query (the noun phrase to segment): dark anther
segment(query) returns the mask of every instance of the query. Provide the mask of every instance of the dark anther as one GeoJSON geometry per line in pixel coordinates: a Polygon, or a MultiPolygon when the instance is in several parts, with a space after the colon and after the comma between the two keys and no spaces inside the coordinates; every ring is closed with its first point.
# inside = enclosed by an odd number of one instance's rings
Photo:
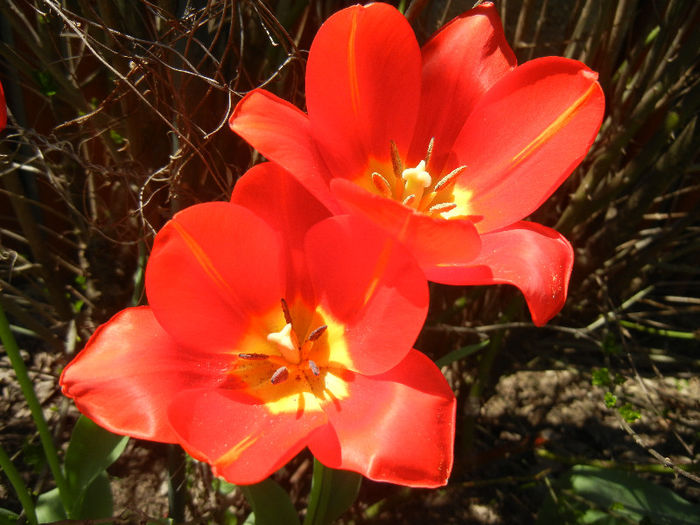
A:
{"type": "Polygon", "coordinates": [[[278,384],[284,382],[289,376],[288,369],[284,366],[277,369],[273,374],[270,380],[272,384],[278,384]]]}
{"type": "Polygon", "coordinates": [[[315,376],[319,376],[320,374],[320,370],[318,366],[313,360],[309,360],[308,363],[310,369],[315,376]]]}
{"type": "Polygon", "coordinates": [[[248,360],[264,360],[269,358],[269,356],[265,354],[253,353],[239,353],[237,357],[248,360]]]}
{"type": "Polygon", "coordinates": [[[290,313],[287,302],[283,297],[281,300],[281,305],[286,323],[291,325],[292,321],[290,313]]]}
{"type": "Polygon", "coordinates": [[[312,331],[308,336],[308,340],[313,342],[320,338],[322,334],[326,331],[327,327],[327,325],[322,325],[312,331]]]}

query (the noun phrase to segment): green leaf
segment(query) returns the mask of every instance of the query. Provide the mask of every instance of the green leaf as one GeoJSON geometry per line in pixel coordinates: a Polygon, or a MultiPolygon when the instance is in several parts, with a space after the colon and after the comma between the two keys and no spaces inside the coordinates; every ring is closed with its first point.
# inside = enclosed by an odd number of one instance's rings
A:
{"type": "Polygon", "coordinates": [[[442,367],[464,358],[477,352],[485,347],[489,344],[490,340],[487,339],[476,344],[462,347],[447,354],[439,359],[435,362],[438,367],[442,367]]]}
{"type": "Polygon", "coordinates": [[[19,515],[7,509],[0,508],[0,525],[14,525],[18,523],[19,515]]]}
{"type": "Polygon", "coordinates": [[[73,511],[80,509],[91,485],[122,453],[128,441],[128,437],[118,436],[100,427],[82,414],[74,427],[66,453],[64,468],[73,499],[73,511]]]}
{"type": "Polygon", "coordinates": [[[39,523],[48,523],[66,519],[66,515],[60,497],[58,490],[55,488],[39,495],[37,499],[35,508],[37,517],[39,523]]]}
{"type": "MultiPolygon", "coordinates": [[[[299,525],[299,520],[297,512],[288,495],[284,489],[277,483],[270,479],[259,483],[240,487],[246,499],[251,506],[254,514],[254,519],[251,523],[258,525],[299,525]]],[[[250,522],[250,517],[246,522],[250,522]]]]}
{"type": "Polygon", "coordinates": [[[610,374],[608,368],[600,368],[592,372],[592,386],[610,386],[611,382],[610,374]]]}
{"type": "Polygon", "coordinates": [[[304,525],[323,525],[332,523],[338,518],[350,507],[357,497],[362,479],[361,475],[354,472],[333,469],[326,467],[316,459],[314,459],[314,468],[310,498],[304,525]]]}
{"type": "Polygon", "coordinates": [[[557,503],[550,496],[543,506],[538,517],[538,523],[543,524],[561,522],[576,524],[593,523],[601,525],[612,525],[634,523],[652,523],[662,525],[700,525],[700,506],[692,504],[669,489],[640,478],[633,473],[584,465],[576,465],[558,484],[557,503]]]}
{"type": "Polygon", "coordinates": [[[76,513],[76,518],[85,520],[90,519],[97,519],[110,517],[113,513],[113,501],[109,477],[103,470],[86,489],[81,508],[76,513]]]}

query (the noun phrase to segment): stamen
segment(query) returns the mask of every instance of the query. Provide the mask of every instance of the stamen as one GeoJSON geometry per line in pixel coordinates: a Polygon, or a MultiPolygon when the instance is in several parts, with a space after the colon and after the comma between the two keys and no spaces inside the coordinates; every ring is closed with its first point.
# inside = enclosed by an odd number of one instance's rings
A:
{"type": "Polygon", "coordinates": [[[429,163],[432,153],[434,145],[434,137],[431,137],[430,141],[429,142],[425,159],[425,165],[426,167],[430,164],[429,163]]]}
{"type": "Polygon", "coordinates": [[[466,164],[455,169],[448,174],[444,177],[435,185],[434,190],[436,192],[442,189],[447,185],[453,183],[458,175],[460,175],[463,171],[467,169],[466,164]]]}
{"type": "Polygon", "coordinates": [[[269,356],[265,354],[255,353],[239,353],[238,356],[239,358],[249,360],[265,360],[269,358],[269,356]]]}
{"type": "Polygon", "coordinates": [[[320,374],[320,370],[318,366],[313,360],[309,360],[308,363],[310,369],[315,376],[319,376],[320,374]]]}
{"type": "Polygon", "coordinates": [[[315,329],[308,335],[307,339],[310,341],[315,341],[320,338],[322,334],[326,331],[327,327],[327,325],[322,325],[315,329]]]}
{"type": "Polygon", "coordinates": [[[402,204],[408,206],[414,201],[416,197],[414,194],[410,194],[403,200],[402,204]]]}
{"type": "Polygon", "coordinates": [[[400,156],[396,143],[392,140],[390,144],[391,144],[391,149],[392,165],[394,173],[397,178],[400,177],[403,171],[403,163],[400,156]]]}
{"type": "Polygon", "coordinates": [[[279,300],[281,301],[281,305],[286,323],[291,324],[292,322],[291,315],[286,301],[283,297],[279,300]]]}
{"type": "Polygon", "coordinates": [[[458,204],[446,202],[444,203],[440,203],[433,206],[429,208],[428,213],[443,213],[448,212],[456,208],[458,204]]]}
{"type": "Polygon", "coordinates": [[[288,369],[284,366],[277,369],[273,374],[270,380],[272,384],[276,385],[288,379],[289,375],[288,369]]]}
{"type": "Polygon", "coordinates": [[[390,184],[382,175],[377,172],[373,172],[371,177],[376,189],[380,192],[382,196],[389,198],[392,196],[390,184]]]}

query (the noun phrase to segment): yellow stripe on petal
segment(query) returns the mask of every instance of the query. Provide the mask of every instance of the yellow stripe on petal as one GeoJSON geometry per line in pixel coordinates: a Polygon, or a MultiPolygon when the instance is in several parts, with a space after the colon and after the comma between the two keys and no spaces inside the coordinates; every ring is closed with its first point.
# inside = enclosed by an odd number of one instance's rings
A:
{"type": "Polygon", "coordinates": [[[527,146],[511,159],[511,164],[510,169],[513,169],[534,153],[539,148],[567,125],[589,98],[593,95],[596,90],[597,83],[592,83],[584,94],[580,97],[570,106],[564,111],[544,130],[531,142],[527,146]]]}
{"type": "Polygon", "coordinates": [[[218,467],[225,467],[237,460],[245,450],[254,444],[257,440],[258,436],[251,436],[246,437],[213,462],[218,467]]]}
{"type": "Polygon", "coordinates": [[[353,14],[348,42],[348,47],[347,51],[348,55],[348,75],[350,87],[351,103],[354,114],[359,116],[359,85],[357,75],[356,50],[356,40],[358,8],[353,10],[353,14]]]}
{"type": "Polygon", "coordinates": [[[204,271],[216,285],[226,293],[231,295],[232,291],[230,286],[216,269],[208,256],[194,238],[185,230],[183,226],[176,221],[171,221],[171,225],[180,235],[193,256],[204,271]]]}

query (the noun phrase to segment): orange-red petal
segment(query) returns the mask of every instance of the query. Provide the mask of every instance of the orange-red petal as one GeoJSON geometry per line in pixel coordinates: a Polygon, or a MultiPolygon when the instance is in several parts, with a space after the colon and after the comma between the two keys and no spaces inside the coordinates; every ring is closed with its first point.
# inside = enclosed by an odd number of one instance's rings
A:
{"type": "Polygon", "coordinates": [[[395,141],[403,154],[407,153],[416,119],[420,93],[420,50],[410,24],[395,8],[387,4],[377,3],[364,6],[357,5],[337,12],[321,26],[311,46],[306,73],[306,95],[308,112],[315,138],[333,176],[337,177],[354,178],[363,173],[371,158],[389,160],[391,140],[395,141]]]}
{"type": "Polygon", "coordinates": [[[421,213],[416,212],[397,202],[369,192],[354,184],[344,180],[334,180],[331,184],[331,190],[343,207],[350,212],[363,216],[376,224],[404,244],[430,279],[430,272],[434,266],[442,264],[466,264],[479,253],[480,241],[475,225],[469,220],[447,220],[440,218],[433,218],[421,213]]]}
{"type": "Polygon", "coordinates": [[[79,410],[101,426],[113,432],[138,438],[171,443],[178,442],[167,418],[167,410],[174,397],[184,391],[209,385],[213,387],[225,379],[227,360],[194,354],[183,349],[162,329],[149,307],[137,307],[123,310],[97,329],[84,348],[64,369],[60,381],[63,393],[74,400],[79,410]]]}
{"type": "Polygon", "coordinates": [[[421,101],[419,115],[408,164],[414,166],[424,157],[429,139],[435,138],[430,166],[432,171],[438,172],[442,170],[456,138],[480,97],[496,82],[516,65],[516,57],[506,41],[501,22],[493,3],[486,2],[457,17],[444,26],[425,43],[421,50],[423,59],[421,101]]]}
{"type": "Polygon", "coordinates": [[[454,145],[459,164],[466,164],[468,168],[456,183],[459,187],[470,194],[470,214],[484,217],[477,225],[481,233],[505,227],[527,216],[542,204],[583,159],[595,138],[602,121],[604,109],[604,95],[597,81],[597,74],[578,61],[557,57],[546,57],[525,63],[506,75],[485,94],[466,122],[454,145]]]}
{"type": "Polygon", "coordinates": [[[165,330],[181,344],[190,348],[210,352],[233,351],[241,335],[248,329],[250,319],[269,313],[270,309],[278,304],[286,289],[286,278],[281,241],[278,234],[261,219],[243,207],[224,202],[214,202],[192,206],[178,213],[157,234],[146,271],[146,287],[148,299],[156,317],[165,330]]]}
{"type": "Polygon", "coordinates": [[[180,444],[194,457],[211,464],[215,474],[234,484],[250,484],[262,481],[289,461],[306,446],[309,434],[327,421],[325,414],[319,410],[300,413],[271,414],[264,404],[257,403],[243,393],[216,389],[204,389],[179,396],[174,399],[169,412],[170,422],[179,435],[180,444]]]}
{"type": "Polygon", "coordinates": [[[316,291],[317,304],[343,326],[345,342],[350,361],[341,363],[346,367],[364,374],[378,374],[396,366],[410,350],[418,335],[427,314],[429,297],[424,275],[407,250],[381,229],[356,217],[336,216],[314,226],[307,235],[305,247],[310,274],[316,291]]]}
{"type": "Polygon", "coordinates": [[[478,257],[467,267],[447,266],[436,271],[432,278],[437,282],[455,285],[475,285],[508,284],[517,286],[525,297],[535,325],[542,326],[561,310],[566,300],[568,285],[574,261],[574,254],[570,243],[558,232],[536,223],[528,222],[519,222],[503,230],[482,235],[482,250],[478,257]]]}
{"type": "Polygon", "coordinates": [[[323,404],[330,423],[312,434],[309,446],[313,454],[326,466],[355,471],[373,480],[417,487],[438,487],[446,484],[452,468],[455,425],[456,400],[441,372],[428,358],[413,349],[397,367],[381,375],[370,377],[357,374],[349,375],[347,383],[349,394],[347,398],[323,404]]]}
{"type": "Polygon", "coordinates": [[[307,189],[329,206],[333,206],[327,183],[329,176],[326,166],[318,150],[307,115],[291,104],[264,90],[260,89],[247,94],[237,105],[229,120],[230,128],[244,139],[269,160],[273,161],[289,171],[302,182],[307,189]]]}
{"type": "Polygon", "coordinates": [[[242,205],[254,213],[280,234],[286,246],[284,252],[288,277],[285,298],[290,302],[299,295],[309,304],[313,304],[314,297],[309,280],[303,249],[304,239],[309,228],[316,223],[330,216],[332,212],[313,196],[287,171],[275,164],[268,162],[252,167],[236,183],[231,199],[232,203],[242,205]]]}

